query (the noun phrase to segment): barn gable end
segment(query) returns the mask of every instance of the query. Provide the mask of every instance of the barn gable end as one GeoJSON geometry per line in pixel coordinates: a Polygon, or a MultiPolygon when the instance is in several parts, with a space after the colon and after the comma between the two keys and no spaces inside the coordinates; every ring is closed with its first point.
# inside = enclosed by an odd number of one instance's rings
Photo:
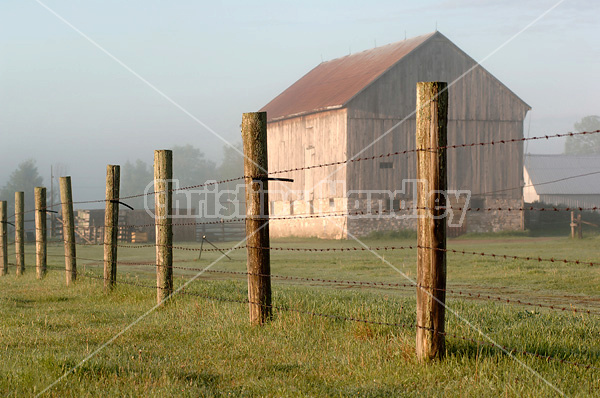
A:
{"type": "MultiPolygon", "coordinates": [[[[420,81],[445,81],[451,84],[449,88],[449,145],[455,145],[504,139],[523,138],[523,121],[529,106],[444,36],[437,32],[345,104],[348,111],[348,157],[371,156],[377,154],[415,149],[415,129],[416,83],[420,81]]],[[[474,194],[494,192],[509,186],[521,186],[522,145],[517,143],[501,147],[483,147],[449,151],[449,189],[472,189],[474,194]],[[499,169],[493,165],[502,165],[510,166],[499,169]]],[[[391,186],[408,178],[416,178],[415,153],[390,158],[395,167],[383,172],[377,167],[359,162],[350,164],[348,172],[349,184],[356,189],[375,189],[382,186],[391,186]]],[[[497,194],[518,199],[522,193],[514,190],[497,194]]]]}
{"type": "MultiPolygon", "coordinates": [[[[417,81],[449,81],[449,144],[462,144],[523,137],[523,120],[530,107],[482,67],[439,32],[436,32],[320,64],[261,109],[268,112],[269,170],[302,168],[315,165],[414,149],[416,89],[417,81]]],[[[368,201],[365,194],[348,198],[347,191],[398,190],[404,188],[403,181],[416,177],[414,153],[372,161],[350,162],[346,165],[310,169],[290,173],[292,193],[277,193],[270,197],[272,213],[278,215],[348,212],[369,206],[383,208],[390,207],[374,195],[368,201]]],[[[513,188],[522,186],[522,147],[519,143],[502,146],[489,146],[449,150],[449,189],[470,189],[479,202],[489,205],[516,206],[522,202],[522,190],[513,188]]],[[[364,235],[374,230],[407,228],[415,228],[412,220],[365,221],[343,217],[338,219],[294,220],[278,220],[271,224],[275,236],[303,236],[346,237],[350,234],[364,235]]],[[[469,216],[467,229],[473,231],[486,230],[519,229],[523,223],[520,214],[508,217],[496,213],[469,216]]]]}

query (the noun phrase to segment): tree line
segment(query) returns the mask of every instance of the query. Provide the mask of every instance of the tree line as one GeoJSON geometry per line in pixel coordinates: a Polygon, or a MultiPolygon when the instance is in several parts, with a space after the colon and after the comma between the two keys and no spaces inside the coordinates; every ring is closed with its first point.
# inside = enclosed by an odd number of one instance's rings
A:
{"type": "MultiPolygon", "coordinates": [[[[600,154],[600,134],[591,134],[589,135],[584,135],[569,137],[568,136],[565,145],[565,154],[578,155],[595,155],[600,154]]],[[[600,130],[600,116],[591,115],[583,118],[579,122],[574,124],[574,132],[588,132],[600,130]]]]}
{"type": "MultiPolygon", "coordinates": [[[[202,184],[208,180],[220,180],[238,177],[243,175],[243,157],[236,149],[241,152],[243,146],[239,143],[233,146],[223,146],[223,160],[219,164],[206,158],[202,151],[190,144],[172,147],[173,153],[173,178],[179,180],[180,187],[202,184]]],[[[0,190],[0,199],[8,201],[8,215],[12,214],[14,210],[14,192],[19,191],[25,191],[25,209],[32,209],[34,205],[33,191],[35,186],[44,186],[44,179],[39,173],[35,160],[29,159],[21,163],[11,174],[7,182],[0,190]]],[[[149,184],[153,184],[153,165],[139,159],[126,161],[121,167],[121,197],[136,195],[143,193],[149,184]]],[[[126,202],[138,210],[144,207],[144,197],[139,197],[126,200],[126,202]]],[[[60,203],[59,189],[55,189],[54,196],[54,203],[60,203]]],[[[62,172],[67,168],[61,165],[62,172]]],[[[183,198],[180,203],[184,203],[183,198]]]]}

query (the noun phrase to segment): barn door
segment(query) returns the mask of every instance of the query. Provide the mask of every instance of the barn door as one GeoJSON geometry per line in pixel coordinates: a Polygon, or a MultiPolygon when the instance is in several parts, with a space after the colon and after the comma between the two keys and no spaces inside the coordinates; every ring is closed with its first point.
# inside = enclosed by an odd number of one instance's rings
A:
{"type": "MultiPolygon", "coordinates": [[[[308,168],[304,170],[305,176],[304,181],[305,179],[305,201],[312,201],[314,198],[314,169],[308,168]]],[[[314,161],[315,157],[315,148],[312,146],[308,146],[305,151],[305,159],[304,163],[305,167],[310,167],[315,165],[314,161]]]]}

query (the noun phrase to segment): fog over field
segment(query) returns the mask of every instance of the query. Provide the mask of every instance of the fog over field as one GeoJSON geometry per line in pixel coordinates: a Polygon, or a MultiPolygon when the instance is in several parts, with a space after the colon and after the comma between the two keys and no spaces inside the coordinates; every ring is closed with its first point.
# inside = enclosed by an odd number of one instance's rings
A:
{"type": "MultiPolygon", "coordinates": [[[[438,29],[493,74],[533,108],[525,122],[525,135],[566,133],[584,116],[599,113],[597,95],[600,90],[597,64],[600,54],[599,29],[595,20],[600,11],[600,3],[594,0],[479,1],[469,0],[434,0],[419,2],[376,1],[371,3],[310,1],[290,3],[263,1],[259,5],[240,2],[85,1],[48,0],[40,1],[4,0],[0,6],[0,169],[0,186],[5,184],[12,170],[29,157],[35,159],[45,184],[49,185],[50,165],[60,163],[72,174],[75,200],[95,199],[104,197],[105,166],[140,159],[151,165],[153,150],[188,144],[200,149],[209,160],[219,163],[225,142],[239,143],[242,112],[256,111],[323,60],[328,60],[438,29]]],[[[551,142],[531,142],[526,149],[534,153],[561,153],[565,141],[555,140],[551,142]]]]}

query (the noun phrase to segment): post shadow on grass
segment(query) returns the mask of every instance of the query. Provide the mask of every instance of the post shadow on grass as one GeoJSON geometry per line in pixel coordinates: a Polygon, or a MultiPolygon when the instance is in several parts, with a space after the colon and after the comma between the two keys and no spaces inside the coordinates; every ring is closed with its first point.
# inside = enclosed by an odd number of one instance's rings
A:
{"type": "MultiPolygon", "coordinates": [[[[523,346],[513,346],[507,347],[507,351],[514,355],[534,358],[534,355],[521,354],[526,351],[532,354],[537,354],[543,356],[548,356],[556,359],[556,361],[551,360],[548,362],[560,364],[559,360],[563,360],[582,364],[583,366],[597,362],[600,358],[600,349],[591,349],[584,352],[580,350],[573,350],[563,346],[559,347],[546,347],[541,350],[533,344],[526,344],[523,346]],[[575,354],[575,359],[571,356],[575,354]],[[588,358],[581,358],[584,356],[588,358]]],[[[458,340],[449,336],[446,346],[446,355],[456,357],[473,359],[478,358],[490,358],[499,356],[499,355],[508,357],[508,355],[495,346],[479,344],[470,341],[458,340]]],[[[539,358],[540,361],[547,361],[546,358],[539,358]]],[[[499,341],[498,344],[503,345],[499,341]]]]}

